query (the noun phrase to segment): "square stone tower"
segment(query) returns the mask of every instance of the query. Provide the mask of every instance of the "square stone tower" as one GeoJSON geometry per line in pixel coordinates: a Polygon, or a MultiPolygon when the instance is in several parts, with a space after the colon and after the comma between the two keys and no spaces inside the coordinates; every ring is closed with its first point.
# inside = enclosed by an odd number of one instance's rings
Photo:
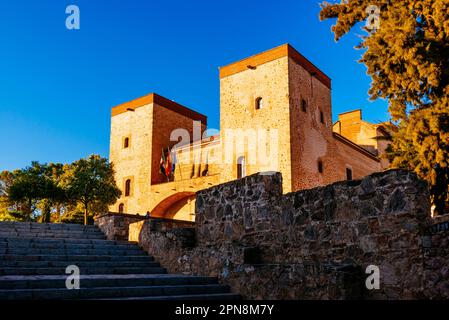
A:
{"type": "Polygon", "coordinates": [[[151,191],[151,186],[164,182],[164,177],[160,173],[160,161],[163,148],[172,147],[178,141],[170,141],[171,132],[176,129],[185,129],[193,140],[194,121],[201,121],[201,133],[205,130],[207,123],[207,117],[189,109],[177,103],[153,93],[112,108],[110,144],[110,161],[114,164],[116,182],[122,191],[122,196],[115,205],[111,206],[110,211],[115,212],[123,212],[135,214],[144,214],[154,207],[154,195],[151,191]]]}
{"type": "MultiPolygon", "coordinates": [[[[261,149],[259,136],[258,143],[250,142],[250,133],[242,134],[248,138],[244,141],[244,151],[233,149],[233,163],[226,166],[223,174],[225,181],[238,177],[239,171],[242,161],[247,175],[270,169],[282,172],[284,192],[292,191],[324,183],[329,179],[318,171],[319,162],[331,152],[332,145],[331,80],[322,72],[292,47],[287,44],[220,68],[220,104],[221,108],[220,119],[220,127],[224,150],[232,144],[232,137],[226,132],[243,130],[266,131],[268,135],[277,135],[277,146],[273,145],[273,140],[268,141],[267,153],[271,162],[268,166],[252,160],[251,147],[261,149]],[[270,155],[270,149],[275,152],[270,155]]],[[[256,151],[257,157],[261,154],[256,151]]]]}

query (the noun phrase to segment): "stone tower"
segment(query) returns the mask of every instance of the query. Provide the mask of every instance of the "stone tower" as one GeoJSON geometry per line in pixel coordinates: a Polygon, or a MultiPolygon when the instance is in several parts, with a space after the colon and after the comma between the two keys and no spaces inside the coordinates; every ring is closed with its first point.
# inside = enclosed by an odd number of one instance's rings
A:
{"type": "MultiPolygon", "coordinates": [[[[238,130],[242,128],[255,130],[264,129],[271,132],[277,132],[278,139],[277,154],[277,163],[272,163],[273,170],[282,171],[284,192],[295,190],[302,184],[298,180],[299,170],[303,169],[300,163],[301,159],[308,161],[307,157],[314,153],[313,147],[315,143],[326,139],[331,133],[330,86],[330,79],[308,61],[289,45],[284,45],[232,64],[220,69],[221,109],[220,124],[222,137],[224,145],[230,145],[230,139],[226,137],[226,130],[238,130]],[[319,120],[322,111],[325,123],[321,124],[319,120]],[[316,125],[321,127],[317,130],[312,130],[316,125]],[[307,130],[312,136],[304,134],[307,130]],[[308,143],[313,139],[314,143],[308,143]],[[305,108],[305,112],[300,109],[305,108]]],[[[250,157],[247,147],[243,154],[235,154],[234,165],[226,167],[228,171],[225,175],[236,176],[237,160],[241,157],[250,157]]],[[[250,164],[255,162],[248,158],[246,162],[246,173],[250,174],[261,171],[258,165],[250,164]]]]}
{"type": "Polygon", "coordinates": [[[220,126],[224,157],[231,154],[233,163],[227,163],[223,171],[223,177],[225,181],[238,178],[240,168],[243,164],[246,175],[271,169],[282,173],[284,193],[313,187],[351,178],[364,177],[367,173],[380,171],[379,161],[375,156],[337,133],[333,133],[331,103],[331,79],[292,47],[287,44],[220,68],[220,126]],[[251,148],[260,148],[260,143],[250,143],[250,136],[261,129],[277,136],[276,151],[269,156],[271,163],[267,165],[261,165],[256,161],[252,161],[251,148]],[[234,146],[236,137],[245,137],[243,151],[234,146]],[[233,131],[238,132],[233,136],[226,133],[233,131]],[[254,133],[244,134],[252,129],[254,133]]]}
{"type": "Polygon", "coordinates": [[[166,98],[153,93],[112,108],[110,147],[110,161],[114,164],[116,183],[122,191],[122,196],[115,205],[110,208],[111,211],[144,214],[152,209],[155,205],[155,194],[151,191],[152,186],[165,182],[159,171],[162,149],[173,146],[176,142],[170,141],[170,135],[174,129],[185,129],[193,140],[194,121],[201,121],[201,131],[204,131],[207,124],[207,118],[204,116],[166,98]]]}

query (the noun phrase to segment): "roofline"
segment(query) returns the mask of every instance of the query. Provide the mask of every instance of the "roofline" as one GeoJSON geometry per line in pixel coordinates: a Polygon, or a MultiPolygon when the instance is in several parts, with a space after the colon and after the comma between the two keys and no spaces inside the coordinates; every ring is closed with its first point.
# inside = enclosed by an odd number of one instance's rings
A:
{"type": "Polygon", "coordinates": [[[341,135],[335,132],[333,132],[333,134],[334,138],[358,151],[368,157],[375,161],[380,162],[380,158],[376,156],[372,153],[355,143],[341,135]]]}
{"type": "Polygon", "coordinates": [[[248,69],[249,66],[254,67],[285,57],[289,57],[305,69],[311,74],[315,74],[313,75],[331,90],[331,79],[322,71],[289,44],[285,44],[280,46],[258,54],[252,56],[219,68],[220,72],[220,79],[239,73],[248,69]]]}
{"type": "Polygon", "coordinates": [[[193,120],[197,120],[203,122],[201,123],[207,125],[207,116],[206,116],[173,101],[159,95],[155,93],[150,93],[150,94],[143,96],[125,103],[119,105],[112,108],[111,112],[111,116],[113,117],[118,115],[138,108],[153,103],[187,117],[193,120]]]}
{"type": "Polygon", "coordinates": [[[363,118],[363,111],[360,107],[359,109],[355,109],[348,111],[343,112],[338,114],[338,116],[347,114],[357,112],[355,111],[360,111],[361,117],[362,120],[363,118]]]}

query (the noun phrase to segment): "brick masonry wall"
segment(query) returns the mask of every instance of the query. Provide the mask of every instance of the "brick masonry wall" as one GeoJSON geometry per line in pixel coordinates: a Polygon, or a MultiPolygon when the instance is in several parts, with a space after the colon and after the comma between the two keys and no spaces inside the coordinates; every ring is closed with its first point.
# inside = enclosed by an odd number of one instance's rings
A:
{"type": "Polygon", "coordinates": [[[197,192],[195,233],[189,228],[145,222],[140,230],[139,239],[142,246],[159,260],[170,272],[216,276],[222,282],[230,285],[233,291],[251,299],[388,299],[448,298],[448,231],[433,231],[427,185],[410,172],[396,170],[372,175],[358,181],[342,182],[319,188],[282,195],[282,176],[278,173],[258,174],[197,192]],[[370,264],[380,267],[380,290],[367,291],[365,287],[366,269],[370,264]]]}

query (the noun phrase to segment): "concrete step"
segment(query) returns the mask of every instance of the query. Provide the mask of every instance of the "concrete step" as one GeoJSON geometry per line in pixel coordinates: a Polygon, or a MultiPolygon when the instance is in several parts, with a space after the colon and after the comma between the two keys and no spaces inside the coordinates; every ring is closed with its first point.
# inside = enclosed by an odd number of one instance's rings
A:
{"type": "MultiPolygon", "coordinates": [[[[192,285],[199,285],[218,284],[217,279],[212,277],[190,276],[179,275],[157,274],[147,275],[144,274],[140,275],[82,275],[80,281],[81,288],[106,287],[130,287],[153,286],[159,286],[192,285]]],[[[11,290],[16,289],[66,289],[65,281],[67,276],[46,276],[0,276],[0,289],[6,289],[11,290]]]]}
{"type": "Polygon", "coordinates": [[[229,292],[229,287],[216,284],[208,285],[190,285],[168,286],[152,286],[130,287],[98,287],[75,290],[61,289],[34,289],[12,290],[0,290],[0,300],[52,300],[75,299],[101,299],[135,297],[174,296],[187,295],[199,295],[223,294],[229,292]]]}
{"type": "Polygon", "coordinates": [[[65,261],[63,262],[72,261],[82,262],[87,261],[114,261],[118,262],[122,261],[149,262],[155,261],[153,257],[145,255],[136,256],[132,256],[98,255],[39,255],[10,255],[0,255],[0,262],[5,261],[65,261]]]}
{"type": "Polygon", "coordinates": [[[48,249],[26,248],[0,248],[0,255],[69,255],[107,255],[130,256],[134,256],[147,255],[144,251],[140,249],[128,249],[124,250],[118,249],[110,249],[106,250],[94,249],[48,249]]]}
{"type": "Polygon", "coordinates": [[[135,268],[156,267],[160,267],[160,264],[158,262],[140,261],[142,262],[130,261],[103,261],[99,260],[93,261],[78,261],[74,260],[66,261],[6,261],[2,260],[4,261],[0,261],[0,268],[13,268],[11,267],[20,268],[41,268],[66,267],[70,265],[75,265],[81,268],[90,268],[97,267],[102,268],[106,267],[111,268],[121,268],[130,267],[135,268]]]}
{"type": "MultiPolygon", "coordinates": [[[[104,275],[113,274],[166,274],[166,269],[159,267],[96,267],[80,267],[80,274],[84,275],[101,274],[106,274],[104,275]]],[[[65,273],[66,267],[29,268],[25,267],[0,267],[0,275],[64,275],[65,273]]]]}

